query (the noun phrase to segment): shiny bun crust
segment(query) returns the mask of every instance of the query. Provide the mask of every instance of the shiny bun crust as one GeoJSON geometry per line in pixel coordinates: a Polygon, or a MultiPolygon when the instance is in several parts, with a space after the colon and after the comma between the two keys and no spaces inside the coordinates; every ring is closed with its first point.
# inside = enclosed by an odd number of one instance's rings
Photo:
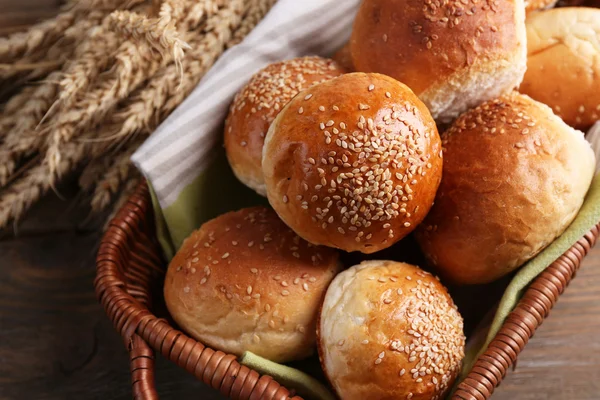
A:
{"type": "Polygon", "coordinates": [[[475,284],[490,282],[512,271],[534,256],[558,237],[574,219],[581,206],[594,174],[595,156],[582,133],[569,127],[545,105],[515,92],[484,104],[462,115],[442,137],[444,149],[444,167],[443,178],[433,208],[417,232],[417,237],[424,253],[441,275],[456,283],[475,284]]]}
{"type": "Polygon", "coordinates": [[[557,0],[525,0],[525,5],[527,14],[534,11],[550,8],[557,4],[557,0]]]}
{"type": "Polygon", "coordinates": [[[296,95],[301,91],[313,85],[340,75],[345,71],[332,60],[312,56],[293,59],[275,63],[268,66],[254,75],[249,82],[235,97],[225,123],[225,147],[228,159],[234,173],[240,181],[261,195],[266,196],[261,166],[262,152],[265,136],[272,121],[283,107],[296,95]]]}
{"type": "Polygon", "coordinates": [[[318,334],[319,355],[324,372],[340,398],[346,400],[383,399],[401,399],[424,400],[443,399],[459,373],[464,355],[465,337],[463,333],[463,320],[447,291],[440,282],[429,274],[412,265],[389,261],[366,261],[341,273],[334,280],[327,291],[320,315],[318,334]]]}
{"type": "Polygon", "coordinates": [[[331,249],[313,246],[301,239],[282,223],[272,210],[260,206],[222,215],[204,224],[187,239],[169,265],[164,286],[165,301],[171,316],[183,330],[206,345],[222,351],[240,355],[246,350],[276,362],[284,362],[302,358],[311,354],[314,348],[317,316],[326,288],[340,268],[337,252],[331,249]]]}
{"type": "Polygon", "coordinates": [[[350,50],[350,44],[348,43],[345,45],[334,54],[333,59],[335,61],[349,73],[352,72],[357,72],[353,65],[350,50]]]}
{"type": "Polygon", "coordinates": [[[266,138],[263,156],[263,169],[269,201],[281,218],[299,235],[311,243],[353,251],[371,253],[390,246],[411,232],[422,220],[431,206],[441,177],[442,160],[440,139],[434,122],[425,106],[406,86],[386,76],[378,74],[350,73],[312,87],[293,99],[273,122],[266,138]]]}
{"type": "Polygon", "coordinates": [[[528,18],[527,25],[529,59],[527,72],[519,90],[537,100],[548,105],[568,124],[579,129],[586,129],[600,118],[600,9],[586,8],[558,8],[533,14],[528,18]]]}
{"type": "Polygon", "coordinates": [[[492,99],[518,86],[521,81],[526,68],[525,6],[522,0],[454,0],[444,1],[386,0],[364,0],[357,14],[351,38],[351,52],[354,65],[358,71],[383,73],[399,80],[411,88],[427,106],[435,119],[445,121],[455,118],[462,112],[487,100],[492,99]]]}

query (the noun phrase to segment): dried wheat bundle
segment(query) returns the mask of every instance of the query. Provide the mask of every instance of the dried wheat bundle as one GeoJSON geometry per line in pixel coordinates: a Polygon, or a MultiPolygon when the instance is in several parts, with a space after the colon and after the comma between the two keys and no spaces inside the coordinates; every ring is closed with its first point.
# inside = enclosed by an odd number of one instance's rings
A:
{"type": "Polygon", "coordinates": [[[56,18],[34,26],[28,31],[0,39],[0,102],[4,87],[21,86],[17,92],[4,100],[0,114],[0,227],[19,219],[31,205],[68,175],[78,174],[80,188],[90,194],[90,206],[96,212],[121,205],[140,180],[139,174],[129,161],[131,155],[143,141],[189,94],[225,49],[241,41],[266,14],[276,0],[71,0],[56,18]]]}

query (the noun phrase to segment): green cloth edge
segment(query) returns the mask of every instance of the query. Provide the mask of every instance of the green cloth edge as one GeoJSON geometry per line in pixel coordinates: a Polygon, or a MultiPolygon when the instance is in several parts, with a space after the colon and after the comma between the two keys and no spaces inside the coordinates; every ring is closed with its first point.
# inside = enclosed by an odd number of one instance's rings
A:
{"type": "MultiPolygon", "coordinates": [[[[195,230],[199,228],[203,223],[224,213],[253,205],[268,205],[267,199],[259,195],[239,182],[234,175],[227,160],[223,146],[219,145],[212,149],[209,155],[209,159],[205,170],[182,190],[175,202],[162,210],[163,217],[166,222],[167,231],[174,249],[178,249],[186,238],[195,230]]],[[[175,253],[164,252],[169,255],[168,260],[172,258],[175,253]]],[[[160,207],[155,207],[156,212],[160,212],[160,207]]],[[[166,235],[161,239],[168,240],[166,235]]]]}
{"type": "Polygon", "coordinates": [[[149,180],[146,180],[150,195],[153,211],[155,223],[156,236],[160,246],[166,259],[171,260],[175,254],[175,250],[172,239],[170,235],[164,213],[161,209],[155,192],[149,180]]]}
{"type": "Polygon", "coordinates": [[[255,370],[264,375],[270,376],[288,389],[294,389],[299,395],[308,400],[336,400],[336,397],[322,384],[317,380],[309,375],[299,370],[270,361],[250,352],[245,352],[239,360],[241,364],[255,370]]]}

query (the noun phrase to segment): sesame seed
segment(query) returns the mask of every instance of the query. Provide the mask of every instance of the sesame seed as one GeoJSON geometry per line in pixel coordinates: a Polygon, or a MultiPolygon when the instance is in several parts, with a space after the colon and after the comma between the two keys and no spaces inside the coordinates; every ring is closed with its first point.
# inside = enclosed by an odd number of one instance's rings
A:
{"type": "Polygon", "coordinates": [[[289,291],[288,290],[284,290],[281,292],[282,296],[286,296],[289,295],[289,291]]]}
{"type": "Polygon", "coordinates": [[[253,289],[252,286],[248,286],[246,292],[249,296],[251,294],[253,289]]]}
{"type": "Polygon", "coordinates": [[[282,281],[281,284],[281,286],[286,287],[290,286],[289,285],[286,281],[282,281]]]}
{"type": "Polygon", "coordinates": [[[309,290],[308,285],[307,283],[303,283],[303,284],[302,286],[305,291],[308,291],[309,290]]]}
{"type": "Polygon", "coordinates": [[[403,376],[405,374],[406,370],[404,368],[399,372],[399,376],[403,376]]]}
{"type": "Polygon", "coordinates": [[[315,277],[311,277],[307,280],[309,280],[309,282],[313,283],[317,281],[317,280],[315,277]]]}
{"type": "Polygon", "coordinates": [[[376,366],[377,365],[381,363],[382,361],[382,359],[381,358],[377,358],[375,361],[376,366]]]}
{"type": "Polygon", "coordinates": [[[366,339],[361,342],[363,344],[368,344],[369,342],[370,341],[366,339]]]}
{"type": "Polygon", "coordinates": [[[368,88],[369,92],[373,91],[375,88],[375,87],[372,83],[368,88]]]}
{"type": "Polygon", "coordinates": [[[286,204],[287,204],[289,200],[287,195],[284,195],[282,201],[283,199],[283,203],[286,204]]]}
{"type": "Polygon", "coordinates": [[[190,291],[190,287],[186,287],[188,286],[184,287],[183,291],[186,293],[189,293],[190,291]]]}
{"type": "Polygon", "coordinates": [[[304,99],[305,100],[310,100],[308,99],[312,98],[313,95],[311,94],[309,94],[305,96],[304,99]]]}
{"type": "Polygon", "coordinates": [[[221,258],[224,259],[228,258],[230,254],[227,252],[223,254],[221,258]]]}

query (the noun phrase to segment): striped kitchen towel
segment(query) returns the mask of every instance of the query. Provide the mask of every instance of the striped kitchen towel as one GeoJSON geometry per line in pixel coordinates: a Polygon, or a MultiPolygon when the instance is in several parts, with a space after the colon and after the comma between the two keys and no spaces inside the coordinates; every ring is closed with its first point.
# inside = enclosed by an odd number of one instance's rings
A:
{"type": "Polygon", "coordinates": [[[255,72],[273,62],[306,55],[330,55],[349,39],[352,23],[360,0],[279,0],[256,28],[238,45],[224,53],[191,94],[159,127],[156,131],[134,154],[132,160],[145,176],[153,189],[156,200],[163,210],[175,204],[188,185],[192,184],[214,161],[216,146],[220,146],[222,141],[222,125],[233,97],[255,72]]]}

